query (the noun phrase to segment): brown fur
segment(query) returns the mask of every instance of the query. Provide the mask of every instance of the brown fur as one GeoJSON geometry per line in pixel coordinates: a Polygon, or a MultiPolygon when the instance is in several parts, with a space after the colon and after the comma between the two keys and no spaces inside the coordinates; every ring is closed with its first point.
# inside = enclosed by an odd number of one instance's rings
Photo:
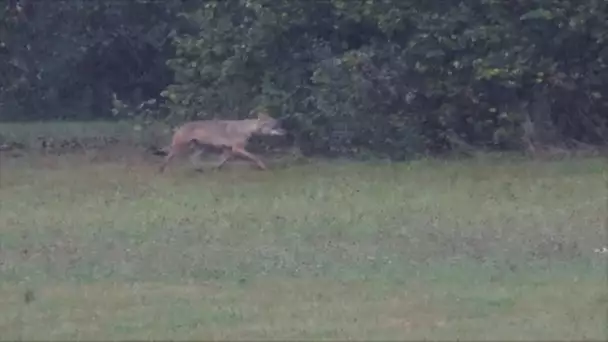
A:
{"type": "Polygon", "coordinates": [[[261,135],[285,135],[285,131],[279,127],[278,121],[272,118],[262,111],[256,119],[232,120],[204,120],[194,121],[186,123],[177,129],[173,135],[171,144],[167,155],[159,170],[162,173],[173,158],[186,152],[194,143],[200,151],[200,147],[206,145],[223,150],[220,162],[215,168],[221,168],[232,156],[240,156],[248,159],[252,161],[261,169],[266,170],[265,164],[256,156],[246,150],[245,147],[248,141],[254,134],[261,135]]]}

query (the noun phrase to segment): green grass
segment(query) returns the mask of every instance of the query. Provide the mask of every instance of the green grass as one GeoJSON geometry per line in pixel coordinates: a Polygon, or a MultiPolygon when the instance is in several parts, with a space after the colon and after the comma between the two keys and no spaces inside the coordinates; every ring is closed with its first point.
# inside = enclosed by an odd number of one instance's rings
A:
{"type": "Polygon", "coordinates": [[[146,126],[142,126],[130,121],[94,121],[88,122],[52,121],[47,122],[10,123],[0,122],[0,144],[7,142],[23,144],[27,147],[37,148],[40,144],[39,139],[56,140],[78,141],[84,145],[100,145],[106,140],[112,139],[119,140],[124,144],[134,145],[157,144],[166,144],[170,138],[170,126],[159,122],[146,126]]]}
{"type": "Polygon", "coordinates": [[[444,162],[430,160],[402,163],[313,162],[296,165],[269,163],[271,170],[263,173],[245,165],[228,165],[225,170],[197,173],[186,163],[177,163],[162,175],[155,173],[160,159],[127,154],[101,160],[82,153],[74,155],[2,157],[0,167],[0,333],[2,340],[143,339],[233,339],[484,340],[606,340],[608,336],[608,288],[606,280],[607,255],[593,251],[608,244],[606,231],[608,162],[597,158],[539,162],[511,158],[444,162]],[[31,290],[34,298],[25,303],[24,294],[31,290]]]}

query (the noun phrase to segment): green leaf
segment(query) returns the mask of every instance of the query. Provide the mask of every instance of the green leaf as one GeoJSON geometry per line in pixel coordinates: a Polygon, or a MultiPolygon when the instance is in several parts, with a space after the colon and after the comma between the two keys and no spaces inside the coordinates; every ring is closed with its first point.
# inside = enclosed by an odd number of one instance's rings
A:
{"type": "Polygon", "coordinates": [[[542,19],[549,20],[554,18],[554,16],[552,12],[548,10],[544,9],[540,8],[542,9],[538,9],[530,11],[526,13],[520,17],[520,20],[525,21],[525,20],[542,19]]]}

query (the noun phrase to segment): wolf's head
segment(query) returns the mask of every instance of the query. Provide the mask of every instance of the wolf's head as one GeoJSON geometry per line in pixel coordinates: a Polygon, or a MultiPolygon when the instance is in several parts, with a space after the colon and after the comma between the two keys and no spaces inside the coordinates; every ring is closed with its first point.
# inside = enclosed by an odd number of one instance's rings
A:
{"type": "Polygon", "coordinates": [[[280,127],[279,121],[271,117],[264,111],[257,112],[257,133],[261,135],[282,136],[286,134],[286,131],[280,127]]]}

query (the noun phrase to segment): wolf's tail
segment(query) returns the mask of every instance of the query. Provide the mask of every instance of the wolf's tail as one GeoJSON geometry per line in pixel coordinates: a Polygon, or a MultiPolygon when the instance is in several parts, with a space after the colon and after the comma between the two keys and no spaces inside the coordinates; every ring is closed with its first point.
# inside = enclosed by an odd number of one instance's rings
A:
{"type": "Polygon", "coordinates": [[[158,156],[164,156],[168,155],[168,153],[169,147],[157,148],[159,147],[150,146],[148,149],[151,154],[158,156]]]}

